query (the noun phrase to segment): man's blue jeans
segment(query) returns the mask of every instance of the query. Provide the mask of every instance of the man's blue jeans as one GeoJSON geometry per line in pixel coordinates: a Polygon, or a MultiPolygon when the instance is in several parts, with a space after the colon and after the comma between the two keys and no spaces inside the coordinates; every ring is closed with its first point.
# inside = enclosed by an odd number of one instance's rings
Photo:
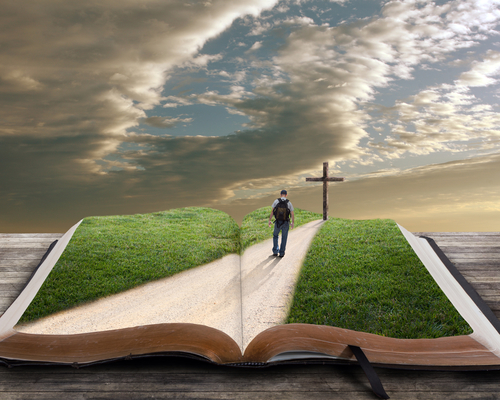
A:
{"type": "Polygon", "coordinates": [[[286,247],[289,228],[289,220],[282,223],[275,221],[274,227],[273,238],[273,248],[272,250],[273,254],[277,254],[284,255],[286,247]],[[280,230],[282,234],[281,245],[282,246],[278,247],[278,237],[280,230]]]}

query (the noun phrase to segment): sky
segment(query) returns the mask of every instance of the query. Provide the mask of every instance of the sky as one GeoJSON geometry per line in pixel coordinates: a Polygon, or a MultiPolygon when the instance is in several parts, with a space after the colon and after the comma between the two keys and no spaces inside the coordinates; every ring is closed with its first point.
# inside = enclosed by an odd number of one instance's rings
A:
{"type": "Polygon", "coordinates": [[[322,185],[304,178],[322,176],[322,162],[329,162],[331,176],[345,177],[345,181],[329,184],[329,216],[354,219],[391,218],[412,232],[453,231],[500,231],[500,0],[421,1],[413,0],[93,0],[83,2],[56,0],[3,0],[0,16],[0,232],[64,232],[85,216],[147,213],[188,206],[214,207],[229,213],[238,222],[253,209],[271,205],[283,187],[295,207],[322,213],[322,185]]]}

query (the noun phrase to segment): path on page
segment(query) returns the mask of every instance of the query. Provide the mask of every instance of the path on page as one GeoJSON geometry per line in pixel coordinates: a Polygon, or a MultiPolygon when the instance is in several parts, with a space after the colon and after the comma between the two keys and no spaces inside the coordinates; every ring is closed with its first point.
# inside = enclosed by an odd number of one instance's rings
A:
{"type": "Polygon", "coordinates": [[[308,248],[323,221],[314,221],[289,232],[285,258],[276,258],[271,255],[272,239],[253,246],[246,250],[242,257],[240,269],[239,255],[229,255],[213,262],[112,296],[47,317],[30,324],[15,326],[16,331],[43,334],[69,334],[102,331],[142,325],[177,322],[203,324],[225,332],[244,348],[256,334],[283,321],[288,310],[299,271],[308,248]]]}
{"type": "Polygon", "coordinates": [[[291,303],[296,282],[304,259],[311,242],[324,221],[320,220],[309,223],[289,232],[285,255],[283,258],[272,256],[272,239],[255,245],[245,251],[242,257],[242,292],[243,350],[256,335],[266,329],[279,324],[286,318],[291,303]]]}

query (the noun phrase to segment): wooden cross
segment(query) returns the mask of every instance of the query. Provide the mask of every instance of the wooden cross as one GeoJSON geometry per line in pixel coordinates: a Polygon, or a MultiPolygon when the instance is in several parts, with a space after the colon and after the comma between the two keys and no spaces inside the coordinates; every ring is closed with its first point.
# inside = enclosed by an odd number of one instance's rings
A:
{"type": "Polygon", "coordinates": [[[306,178],[306,181],[323,181],[323,220],[328,220],[328,182],[337,181],[344,181],[344,177],[329,177],[329,171],[328,162],[323,162],[323,177],[317,178],[306,178]]]}

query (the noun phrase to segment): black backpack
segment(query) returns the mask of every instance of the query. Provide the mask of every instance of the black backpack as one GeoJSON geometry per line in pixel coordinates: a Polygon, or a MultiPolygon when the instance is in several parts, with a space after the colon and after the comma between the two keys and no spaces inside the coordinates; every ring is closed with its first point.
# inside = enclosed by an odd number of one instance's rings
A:
{"type": "Polygon", "coordinates": [[[288,204],[289,200],[287,199],[283,200],[280,198],[274,210],[274,216],[277,222],[278,221],[282,222],[287,221],[289,221],[290,211],[288,207],[288,204]]]}

